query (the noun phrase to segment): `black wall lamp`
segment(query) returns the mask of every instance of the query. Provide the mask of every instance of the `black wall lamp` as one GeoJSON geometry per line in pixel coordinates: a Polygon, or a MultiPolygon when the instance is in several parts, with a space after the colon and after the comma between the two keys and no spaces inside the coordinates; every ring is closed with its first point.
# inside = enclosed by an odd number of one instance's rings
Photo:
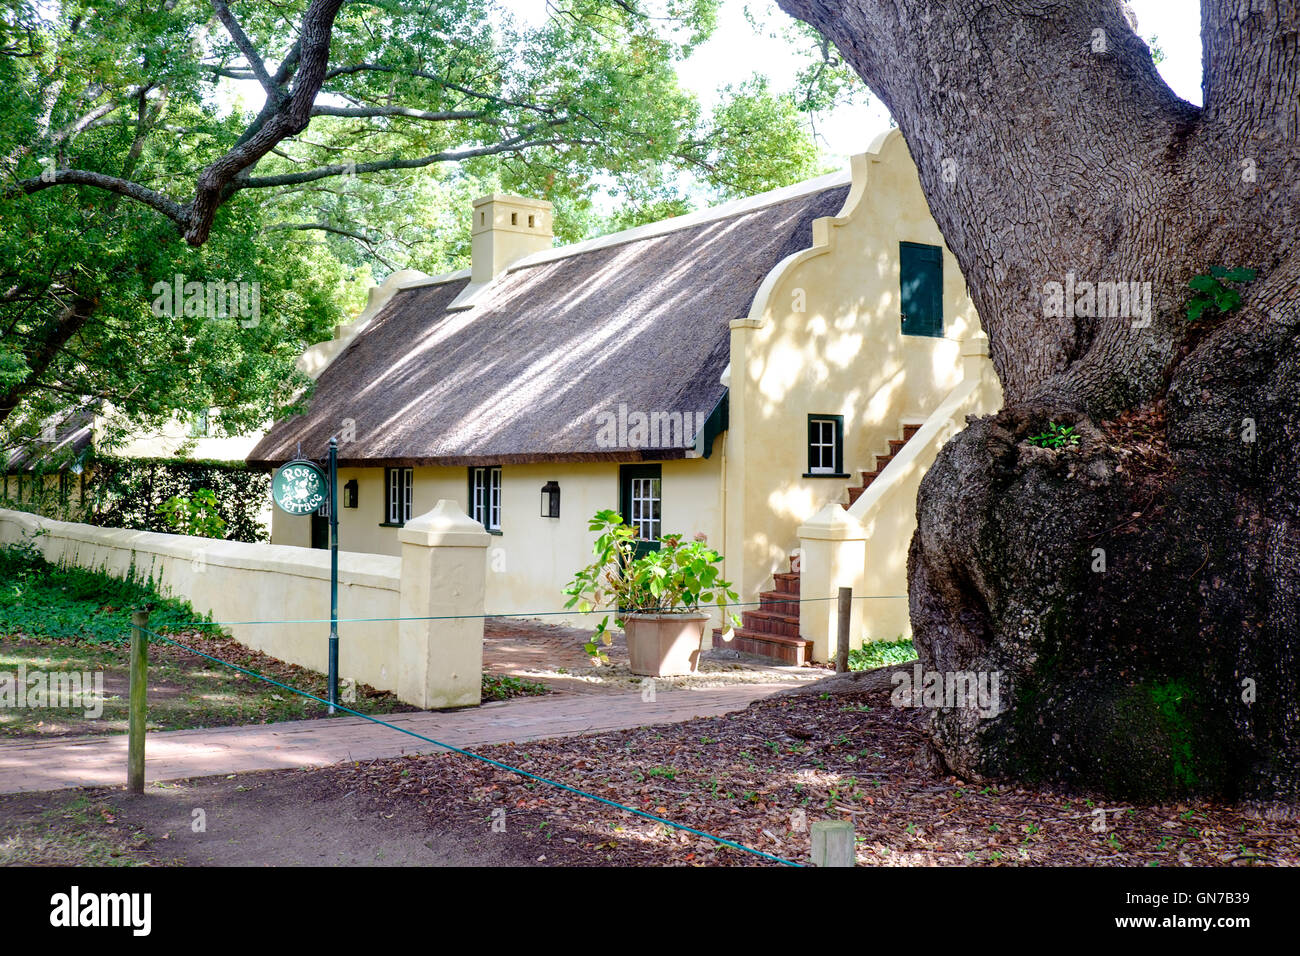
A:
{"type": "Polygon", "coordinates": [[[549,481],[541,488],[540,503],[540,516],[548,518],[560,518],[560,488],[557,481],[549,481]]]}
{"type": "Polygon", "coordinates": [[[343,489],[343,508],[355,509],[358,505],[358,483],[357,479],[351,479],[344,484],[343,489]]]}

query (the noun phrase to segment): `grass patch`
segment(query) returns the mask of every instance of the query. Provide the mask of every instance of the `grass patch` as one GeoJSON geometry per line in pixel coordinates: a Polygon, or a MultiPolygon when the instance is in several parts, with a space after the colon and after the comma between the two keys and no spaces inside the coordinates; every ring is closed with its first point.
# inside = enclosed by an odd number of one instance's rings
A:
{"type": "Polygon", "coordinates": [[[849,667],[851,671],[867,670],[887,666],[908,663],[918,658],[911,639],[899,639],[894,641],[878,641],[865,643],[861,649],[850,649],[849,654],[849,667]]]}
{"type": "Polygon", "coordinates": [[[543,684],[513,676],[484,673],[482,677],[482,701],[498,701],[527,696],[539,696],[549,694],[550,690],[543,684]]]}
{"type": "MultiPolygon", "coordinates": [[[[0,737],[47,737],[125,733],[128,725],[130,611],[151,603],[150,628],[207,654],[324,699],[329,694],[325,675],[281,661],[241,645],[195,613],[187,602],[162,596],[152,582],[133,577],[123,580],[90,570],[53,566],[29,542],[0,549],[0,672],[13,684],[24,673],[30,684],[37,673],[85,673],[102,691],[83,696],[77,707],[0,706],[0,737]]],[[[323,704],[160,641],[149,642],[148,730],[167,730],[239,725],[316,718],[327,714],[323,704]]],[[[346,706],[361,713],[380,714],[417,711],[391,694],[362,685],[340,687],[346,706]]]]}
{"type": "Polygon", "coordinates": [[[13,827],[6,827],[6,832],[0,836],[0,866],[73,866],[124,867],[150,865],[157,862],[147,850],[150,843],[143,833],[124,826],[119,822],[117,810],[104,800],[80,796],[68,804],[54,807],[13,827]]]}
{"type": "MultiPolygon", "coordinates": [[[[90,674],[90,686],[101,685],[103,691],[83,696],[77,707],[0,706],[0,737],[40,738],[125,733],[128,727],[130,613],[151,604],[149,628],[204,653],[320,698],[328,698],[327,676],[247,648],[198,615],[186,601],[161,596],[153,582],[133,575],[123,580],[93,570],[51,565],[29,541],[0,549],[0,674],[11,679],[54,673],[90,674]]],[[[326,705],[164,642],[150,640],[148,730],[175,730],[309,719],[327,716],[326,705]]],[[[417,711],[392,694],[361,684],[351,687],[341,684],[342,704],[359,713],[376,715],[417,711]]],[[[483,674],[482,700],[497,701],[549,693],[545,685],[513,676],[483,674]]]]}
{"type": "Polygon", "coordinates": [[[38,635],[52,639],[104,644],[121,642],[129,639],[131,612],[151,604],[150,628],[159,633],[193,630],[216,635],[218,629],[196,614],[188,603],[161,595],[152,582],[133,573],[122,579],[78,567],[63,568],[47,562],[35,546],[27,542],[0,549],[0,634],[38,635]]]}

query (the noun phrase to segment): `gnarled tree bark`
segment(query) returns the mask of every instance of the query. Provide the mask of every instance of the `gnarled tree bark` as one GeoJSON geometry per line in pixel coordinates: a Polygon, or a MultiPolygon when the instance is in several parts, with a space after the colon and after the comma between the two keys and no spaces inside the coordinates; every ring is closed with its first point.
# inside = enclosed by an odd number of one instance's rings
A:
{"type": "Polygon", "coordinates": [[[944,449],[922,485],[909,567],[912,625],[923,664],[934,671],[1000,671],[1002,713],[986,720],[971,709],[937,710],[932,721],[934,744],[951,769],[974,778],[1008,776],[1051,778],[1135,796],[1190,791],[1235,796],[1293,796],[1300,792],[1300,259],[1296,246],[1300,192],[1300,12],[1284,0],[1201,0],[1205,105],[1191,106],[1170,92],[1117,0],[780,0],[781,6],[828,36],[893,114],[912,152],[930,208],[968,281],[1007,400],[1003,412],[974,422],[944,449]],[[1046,290],[1075,282],[1151,283],[1150,325],[1123,315],[1055,316],[1046,290]],[[1215,265],[1254,268],[1240,308],[1194,324],[1187,321],[1188,281],[1215,265]],[[1082,442],[1061,452],[1033,447],[1025,440],[1050,422],[1077,425],[1082,442]]]}

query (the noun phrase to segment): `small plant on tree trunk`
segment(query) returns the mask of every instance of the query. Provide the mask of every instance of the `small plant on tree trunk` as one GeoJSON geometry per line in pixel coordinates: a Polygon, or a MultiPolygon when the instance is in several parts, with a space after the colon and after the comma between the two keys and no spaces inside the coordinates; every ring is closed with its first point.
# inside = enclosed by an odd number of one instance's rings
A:
{"type": "MultiPolygon", "coordinates": [[[[594,561],[576,573],[563,592],[571,597],[565,606],[585,613],[607,608],[612,613],[616,626],[623,627],[623,615],[630,613],[681,614],[698,612],[703,605],[713,603],[721,610],[739,597],[720,575],[721,555],[700,538],[685,544],[680,534],[663,535],[659,549],[638,555],[636,531],[624,522],[619,512],[609,509],[598,511],[589,522],[589,530],[599,533],[593,547],[594,561]]],[[[597,663],[609,663],[603,648],[613,643],[608,629],[611,614],[602,617],[585,649],[597,663]]],[[[738,625],[738,616],[723,612],[723,617],[738,625]]]]}
{"type": "Polygon", "coordinates": [[[1189,281],[1188,287],[1197,293],[1187,303],[1188,322],[1196,322],[1205,315],[1224,315],[1240,307],[1242,303],[1241,293],[1224,282],[1239,283],[1252,281],[1257,276],[1254,270],[1240,267],[1230,269],[1220,266],[1212,266],[1210,274],[1197,275],[1189,281]]]}
{"type": "Polygon", "coordinates": [[[1032,446],[1054,449],[1077,446],[1080,440],[1074,426],[1068,426],[1048,421],[1045,432],[1031,436],[1027,440],[1032,446]]]}

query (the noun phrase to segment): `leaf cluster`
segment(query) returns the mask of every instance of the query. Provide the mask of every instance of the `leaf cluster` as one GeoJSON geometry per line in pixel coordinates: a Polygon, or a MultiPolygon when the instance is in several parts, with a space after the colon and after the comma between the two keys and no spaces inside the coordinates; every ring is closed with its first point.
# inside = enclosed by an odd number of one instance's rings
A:
{"type": "MultiPolygon", "coordinates": [[[[682,613],[698,611],[703,605],[712,603],[736,624],[739,618],[722,610],[739,597],[720,573],[721,555],[701,540],[684,542],[680,534],[663,535],[656,549],[637,554],[643,544],[618,512],[607,508],[597,512],[589,522],[589,530],[598,534],[593,545],[594,560],[576,573],[563,592],[570,597],[565,606],[585,613],[607,609],[614,612],[616,626],[622,627],[625,613],[682,613]]],[[[587,652],[599,661],[609,660],[600,648],[611,643],[608,613],[596,626],[592,640],[586,644],[587,652]]]]}

